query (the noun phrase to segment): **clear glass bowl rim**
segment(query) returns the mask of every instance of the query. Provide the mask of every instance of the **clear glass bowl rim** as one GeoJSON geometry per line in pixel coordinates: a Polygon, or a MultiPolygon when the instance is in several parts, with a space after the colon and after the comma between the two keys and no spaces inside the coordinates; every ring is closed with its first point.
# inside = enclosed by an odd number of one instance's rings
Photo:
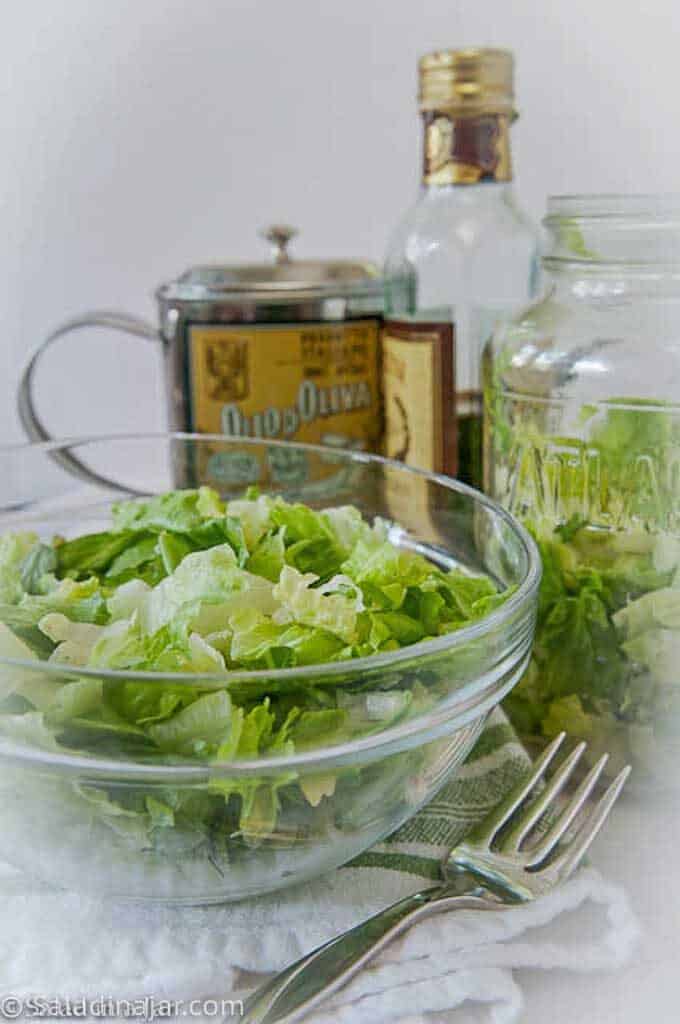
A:
{"type": "MultiPolygon", "coordinates": [[[[346,462],[390,467],[400,473],[425,479],[429,482],[468,498],[486,509],[505,523],[521,542],[527,558],[527,572],[515,591],[506,602],[478,622],[449,634],[422,641],[400,650],[351,660],[272,670],[243,671],[224,673],[170,673],[69,667],[69,675],[121,682],[137,681],[167,685],[193,685],[295,680],[381,669],[390,670],[404,662],[453,650],[481,638],[499,628],[526,607],[538,590],[542,572],[540,554],[532,537],[517,519],[498,504],[480,492],[450,477],[418,469],[380,455],[336,449],[313,444],[184,432],[141,433],[92,435],[0,446],[0,456],[36,451],[48,454],[67,448],[134,441],[227,442],[260,448],[300,449],[346,462]]],[[[363,739],[291,756],[224,763],[230,774],[252,774],[265,768],[276,771],[291,767],[334,761],[353,753],[364,752],[412,735],[431,732],[432,728],[457,716],[478,692],[480,679],[456,692],[456,700],[413,720],[363,739]]],[[[88,769],[100,768],[119,776],[127,762],[62,755],[36,749],[27,752],[30,760],[88,769]]],[[[173,776],[219,774],[220,764],[192,765],[178,762],[174,765],[134,765],[134,774],[158,776],[162,772],[173,776]]],[[[64,676],[65,666],[31,659],[0,657],[0,666],[42,674],[64,676]]],[[[24,759],[24,752],[12,751],[11,759],[24,759]]],[[[0,749],[0,760],[7,754],[0,749]]]]}

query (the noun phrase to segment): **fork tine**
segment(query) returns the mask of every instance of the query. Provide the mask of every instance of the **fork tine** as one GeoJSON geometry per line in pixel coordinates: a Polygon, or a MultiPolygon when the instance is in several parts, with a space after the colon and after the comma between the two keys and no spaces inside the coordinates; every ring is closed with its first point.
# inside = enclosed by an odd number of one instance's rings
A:
{"type": "Polygon", "coordinates": [[[539,841],[534,848],[528,851],[529,857],[526,866],[533,867],[538,865],[549,855],[568,829],[585,803],[600,777],[609,757],[606,752],[596,763],[579,785],[572,798],[562,811],[550,829],[539,841]]]}
{"type": "Polygon", "coordinates": [[[549,866],[549,870],[556,873],[557,878],[562,881],[569,877],[576,868],[587,851],[602,826],[619,795],[631,771],[630,766],[626,766],[616,777],[592,811],[564,852],[555,859],[549,866]]]}
{"type": "Polygon", "coordinates": [[[533,789],[556,754],[566,735],[563,731],[553,740],[536,761],[532,771],[515,786],[492,814],[483,821],[479,827],[472,832],[469,838],[477,846],[490,846],[494,838],[533,789]]]}
{"type": "Polygon", "coordinates": [[[504,836],[500,847],[503,852],[517,852],[523,840],[540,819],[559,794],[572,774],[586,747],[585,742],[581,742],[573,750],[534,801],[520,814],[519,819],[507,836],[504,836]]]}

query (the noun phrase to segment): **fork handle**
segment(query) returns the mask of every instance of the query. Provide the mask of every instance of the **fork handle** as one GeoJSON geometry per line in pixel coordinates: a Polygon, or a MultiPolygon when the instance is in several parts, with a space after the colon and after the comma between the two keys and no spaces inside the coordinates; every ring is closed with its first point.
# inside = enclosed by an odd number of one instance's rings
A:
{"type": "Polygon", "coordinates": [[[304,956],[263,985],[244,1002],[242,1024],[293,1024],[307,1015],[321,1002],[347,983],[391,941],[419,921],[442,912],[459,909],[488,910],[504,909],[502,904],[476,885],[473,892],[466,894],[455,893],[450,884],[440,884],[403,899],[304,956]]]}

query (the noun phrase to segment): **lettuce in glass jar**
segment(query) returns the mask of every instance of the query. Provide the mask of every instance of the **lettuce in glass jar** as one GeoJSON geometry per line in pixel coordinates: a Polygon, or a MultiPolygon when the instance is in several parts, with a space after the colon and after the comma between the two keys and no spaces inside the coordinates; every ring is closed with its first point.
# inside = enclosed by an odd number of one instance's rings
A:
{"type": "Polygon", "coordinates": [[[564,730],[575,738],[586,740],[593,755],[609,750],[612,770],[625,761],[661,774],[680,737],[680,545],[677,466],[667,458],[680,444],[680,419],[661,403],[628,398],[580,407],[580,437],[549,434],[549,412],[543,404],[535,407],[509,399],[487,406],[488,428],[506,448],[496,449],[497,481],[505,483],[502,499],[530,530],[540,548],[543,570],[535,644],[529,671],[505,703],[515,725],[526,739],[541,742],[564,730]]]}

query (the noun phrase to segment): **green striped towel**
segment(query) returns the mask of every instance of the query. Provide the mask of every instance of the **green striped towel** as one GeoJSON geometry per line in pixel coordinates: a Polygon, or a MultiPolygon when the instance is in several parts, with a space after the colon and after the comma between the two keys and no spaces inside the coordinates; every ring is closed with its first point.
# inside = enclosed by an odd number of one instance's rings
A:
{"type": "Polygon", "coordinates": [[[451,847],[460,841],[474,824],[481,821],[529,768],[530,760],[503,713],[497,709],[488,719],[486,726],[461,770],[438,793],[435,798],[385,841],[353,860],[349,868],[379,868],[435,880],[441,878],[441,861],[451,847]]]}

